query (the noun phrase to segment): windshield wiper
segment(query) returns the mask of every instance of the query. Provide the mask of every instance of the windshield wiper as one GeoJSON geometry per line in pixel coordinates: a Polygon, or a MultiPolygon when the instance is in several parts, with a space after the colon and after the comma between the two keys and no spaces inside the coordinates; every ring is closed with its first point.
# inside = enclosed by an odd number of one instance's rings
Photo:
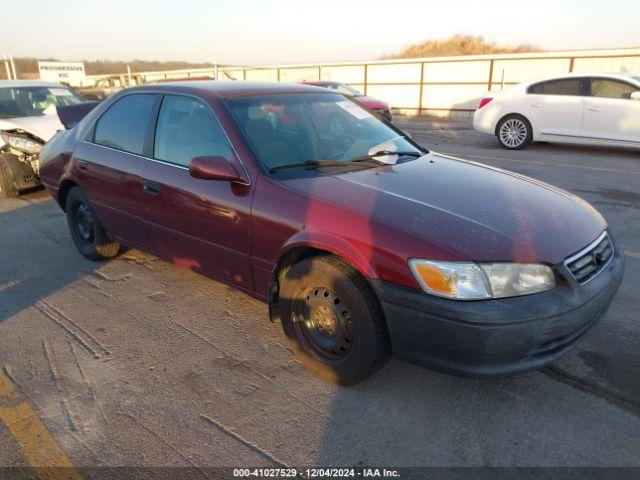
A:
{"type": "Polygon", "coordinates": [[[271,168],[269,171],[274,172],[297,168],[306,168],[329,167],[353,167],[353,163],[363,163],[369,161],[374,165],[381,163],[372,158],[368,159],[359,160],[339,161],[315,160],[311,160],[300,163],[289,164],[271,168]]]}
{"type": "MultiPolygon", "coordinates": [[[[377,161],[376,157],[397,155],[399,157],[406,156],[410,156],[418,158],[426,154],[421,152],[409,151],[399,151],[381,150],[371,154],[367,155],[353,158],[350,162],[363,162],[372,160],[377,161]]],[[[381,163],[385,163],[387,162],[382,162],[378,161],[381,163]]]]}

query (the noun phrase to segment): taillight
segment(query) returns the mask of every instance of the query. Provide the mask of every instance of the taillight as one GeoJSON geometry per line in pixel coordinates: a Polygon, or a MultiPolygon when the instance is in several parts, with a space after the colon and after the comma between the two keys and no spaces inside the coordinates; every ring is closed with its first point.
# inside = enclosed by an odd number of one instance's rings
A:
{"type": "Polygon", "coordinates": [[[491,97],[486,97],[481,100],[479,104],[478,109],[480,109],[492,101],[494,99],[491,97]]]}

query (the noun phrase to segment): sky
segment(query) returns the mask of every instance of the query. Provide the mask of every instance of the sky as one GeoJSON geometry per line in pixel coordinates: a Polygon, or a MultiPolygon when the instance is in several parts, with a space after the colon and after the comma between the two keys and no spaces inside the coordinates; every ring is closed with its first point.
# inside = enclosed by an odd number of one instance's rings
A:
{"type": "Polygon", "coordinates": [[[272,0],[268,1],[250,0],[56,0],[0,0],[2,23],[0,30],[0,50],[17,56],[52,57],[64,60],[102,59],[117,60],[180,60],[242,65],[258,65],[375,59],[414,43],[429,39],[444,38],[456,33],[482,35],[489,40],[506,44],[532,43],[546,50],[557,50],[626,47],[640,47],[640,1],[636,0],[555,0],[494,0],[490,2],[474,0],[424,1],[414,0],[272,0]]]}

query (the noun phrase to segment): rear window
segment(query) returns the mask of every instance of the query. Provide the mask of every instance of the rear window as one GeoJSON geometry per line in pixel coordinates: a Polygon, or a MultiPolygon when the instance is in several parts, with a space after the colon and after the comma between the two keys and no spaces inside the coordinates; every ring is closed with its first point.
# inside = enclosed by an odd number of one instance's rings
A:
{"type": "Polygon", "coordinates": [[[578,96],[583,94],[582,82],[583,80],[579,78],[571,79],[563,79],[540,82],[529,87],[528,92],[530,94],[555,95],[574,96],[578,96]]]}
{"type": "Polygon", "coordinates": [[[144,150],[145,141],[154,107],[158,97],[156,94],[130,94],[116,101],[102,116],[96,124],[94,138],[94,142],[97,144],[131,153],[142,155],[144,150]]]}

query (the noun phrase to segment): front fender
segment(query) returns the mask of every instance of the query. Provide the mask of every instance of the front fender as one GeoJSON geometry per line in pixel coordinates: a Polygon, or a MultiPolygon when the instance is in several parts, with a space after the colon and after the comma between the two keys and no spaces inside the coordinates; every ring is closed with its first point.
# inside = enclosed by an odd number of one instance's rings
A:
{"type": "Polygon", "coordinates": [[[282,245],[278,254],[279,259],[292,250],[299,247],[310,247],[327,251],[341,258],[350,264],[366,277],[371,278],[378,278],[377,274],[372,266],[370,261],[365,254],[351,243],[339,236],[329,232],[303,230],[298,232],[282,245]]]}

